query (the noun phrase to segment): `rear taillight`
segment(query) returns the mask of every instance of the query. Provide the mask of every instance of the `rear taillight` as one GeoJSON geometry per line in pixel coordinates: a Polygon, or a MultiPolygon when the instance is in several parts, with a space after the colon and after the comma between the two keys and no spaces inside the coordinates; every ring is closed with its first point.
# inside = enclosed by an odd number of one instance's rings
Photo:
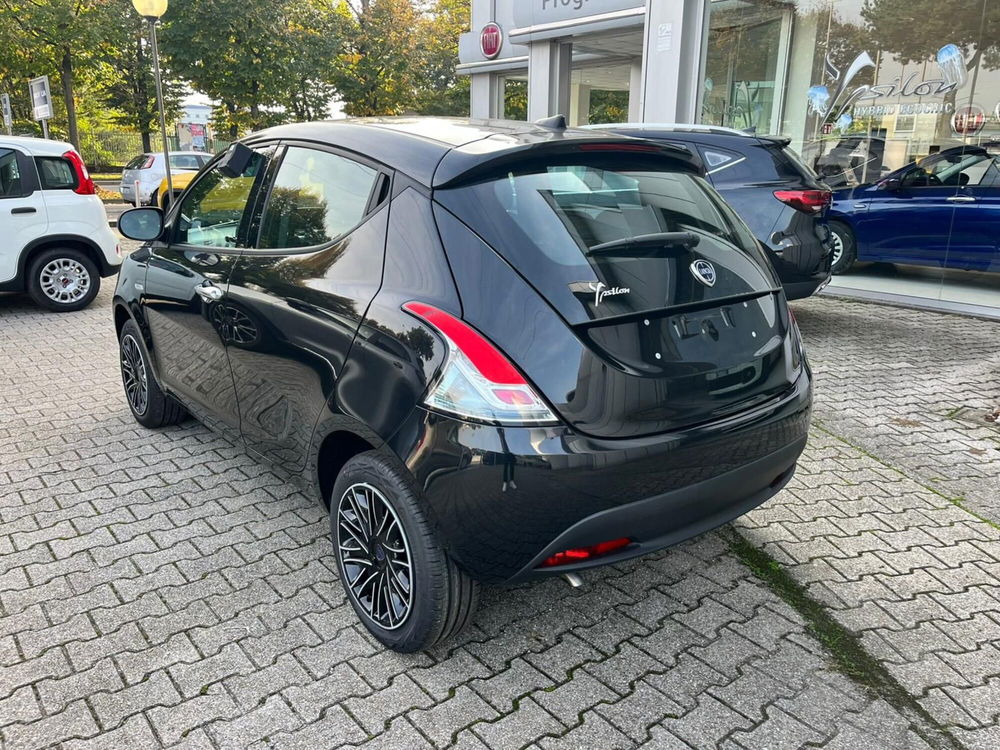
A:
{"type": "Polygon", "coordinates": [[[818,214],[831,203],[832,195],[831,191],[807,189],[808,190],[778,190],[773,193],[778,200],[800,211],[811,214],[818,214]]]}
{"type": "Polygon", "coordinates": [[[593,558],[602,556],[626,547],[632,543],[630,538],[620,538],[585,547],[569,549],[552,555],[543,562],[540,567],[552,567],[582,562],[593,558]]]}
{"type": "Polygon", "coordinates": [[[431,325],[443,336],[448,347],[448,357],[438,378],[424,399],[424,403],[431,408],[459,416],[501,424],[553,424],[559,421],[526,380],[504,355],[480,334],[461,320],[433,306],[418,302],[407,302],[402,308],[431,325]]]}
{"type": "Polygon", "coordinates": [[[149,156],[143,164],[138,169],[143,170],[148,169],[152,167],[155,161],[155,156],[149,156]]]}
{"type": "Polygon", "coordinates": [[[96,185],[90,177],[87,169],[80,155],[74,149],[63,153],[63,158],[69,162],[76,178],[77,185],[72,192],[82,195],[96,195],[96,185]]]}

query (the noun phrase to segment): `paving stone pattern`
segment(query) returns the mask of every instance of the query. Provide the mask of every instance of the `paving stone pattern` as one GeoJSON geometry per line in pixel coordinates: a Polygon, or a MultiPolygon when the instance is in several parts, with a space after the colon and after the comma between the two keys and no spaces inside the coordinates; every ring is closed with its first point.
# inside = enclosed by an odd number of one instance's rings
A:
{"type": "Polygon", "coordinates": [[[46,747],[332,748],[337,746],[499,748],[928,747],[944,728],[967,747],[996,747],[1000,688],[1000,544],[997,530],[940,495],[958,491],[988,507],[989,492],[966,479],[964,465],[996,480],[996,432],[940,413],[955,402],[980,410],[996,392],[996,346],[973,363],[965,351],[910,347],[898,377],[904,346],[894,343],[913,328],[958,348],[971,334],[996,340],[999,327],[965,319],[822,299],[796,306],[822,390],[816,412],[819,423],[797,476],[785,491],[737,523],[738,532],[767,552],[853,632],[926,713],[922,718],[843,675],[800,615],[733,553],[724,532],[708,534],[669,551],[591,573],[579,591],[555,580],[486,591],[473,627],[458,640],[425,654],[404,656],[384,651],[358,625],[336,579],[324,512],[275,473],[249,459],[239,447],[193,422],[154,433],[134,424],[122,398],[107,284],[94,305],[80,314],[54,315],[32,308],[25,297],[0,297],[0,741],[6,750],[46,747]],[[922,424],[888,426],[879,417],[890,414],[922,424]],[[986,451],[966,463],[961,446],[986,451]]]}

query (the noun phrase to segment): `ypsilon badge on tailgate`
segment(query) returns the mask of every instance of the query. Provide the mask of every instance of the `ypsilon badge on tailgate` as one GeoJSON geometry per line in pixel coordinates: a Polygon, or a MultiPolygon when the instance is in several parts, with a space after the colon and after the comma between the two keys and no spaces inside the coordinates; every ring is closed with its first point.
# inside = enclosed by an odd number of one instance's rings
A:
{"type": "Polygon", "coordinates": [[[595,308],[601,305],[606,297],[624,295],[631,293],[631,288],[618,286],[608,287],[603,281],[591,282],[585,282],[581,281],[570,284],[570,289],[574,294],[589,297],[593,302],[595,308]]]}

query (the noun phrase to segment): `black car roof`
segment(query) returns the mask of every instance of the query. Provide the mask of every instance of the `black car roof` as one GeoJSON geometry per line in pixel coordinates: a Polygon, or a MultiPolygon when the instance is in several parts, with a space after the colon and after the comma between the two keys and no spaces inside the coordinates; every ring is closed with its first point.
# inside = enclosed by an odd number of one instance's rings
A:
{"type": "MultiPolygon", "coordinates": [[[[264,140],[299,140],[327,144],[350,150],[398,170],[429,187],[445,186],[486,168],[514,160],[521,160],[542,151],[548,153],[576,149],[584,143],[620,144],[626,150],[637,147],[636,138],[603,131],[550,127],[519,121],[421,117],[372,118],[311,122],[276,126],[248,136],[243,142],[250,144],[264,140]]],[[[643,146],[674,160],[683,169],[698,170],[700,162],[688,150],[662,143],[648,143],[643,146]]]]}

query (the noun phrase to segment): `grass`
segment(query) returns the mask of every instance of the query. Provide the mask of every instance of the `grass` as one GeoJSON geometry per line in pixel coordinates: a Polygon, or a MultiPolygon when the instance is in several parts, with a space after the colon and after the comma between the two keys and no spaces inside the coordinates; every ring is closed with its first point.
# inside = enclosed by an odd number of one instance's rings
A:
{"type": "Polygon", "coordinates": [[[121,173],[97,173],[91,172],[90,175],[91,178],[98,181],[120,181],[121,177],[121,173]]]}
{"type": "Polygon", "coordinates": [[[872,696],[883,699],[899,711],[911,723],[911,728],[934,748],[961,748],[962,746],[946,727],[941,724],[920,705],[877,659],[867,652],[858,636],[840,624],[824,606],[809,594],[805,588],[793,578],[785,568],[767,553],[753,545],[737,531],[730,529],[722,533],[735,555],[773,592],[798,612],[805,622],[806,630],[826,648],[836,669],[862,687],[872,696]]]}

